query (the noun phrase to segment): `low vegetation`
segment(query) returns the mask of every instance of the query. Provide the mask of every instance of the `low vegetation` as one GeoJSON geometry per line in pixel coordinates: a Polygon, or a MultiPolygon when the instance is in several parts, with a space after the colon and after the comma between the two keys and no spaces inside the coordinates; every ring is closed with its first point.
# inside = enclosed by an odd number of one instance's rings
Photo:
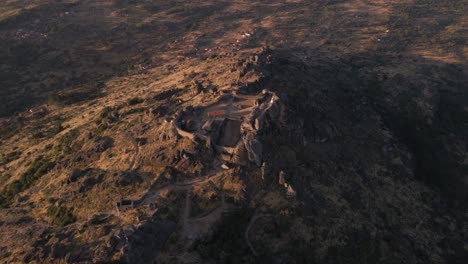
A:
{"type": "Polygon", "coordinates": [[[144,102],[144,99],[137,97],[133,97],[135,98],[131,98],[127,100],[127,104],[130,105],[136,105],[144,102]]]}
{"type": "Polygon", "coordinates": [[[48,208],[47,213],[48,216],[52,222],[54,224],[60,227],[62,227],[72,223],[76,221],[76,217],[73,215],[72,210],[71,208],[61,207],[63,206],[57,206],[53,205],[48,208]]]}
{"type": "Polygon", "coordinates": [[[222,225],[218,231],[208,243],[202,241],[197,244],[195,249],[205,258],[220,260],[224,257],[219,253],[224,252],[224,254],[229,255],[229,259],[222,259],[223,263],[255,263],[254,258],[250,253],[249,249],[246,243],[243,235],[250,219],[252,213],[247,209],[241,209],[238,211],[234,212],[230,215],[223,217],[222,225]]]}
{"type": "Polygon", "coordinates": [[[4,186],[3,185],[9,178],[11,178],[12,175],[9,173],[0,173],[0,186],[4,186]]]}
{"type": "Polygon", "coordinates": [[[49,94],[48,99],[49,103],[58,105],[63,106],[69,105],[81,102],[94,99],[99,96],[99,89],[102,88],[103,84],[94,85],[90,84],[77,89],[73,89],[69,91],[61,92],[54,92],[49,94]]]}
{"type": "Polygon", "coordinates": [[[40,156],[29,166],[25,173],[23,173],[19,179],[14,181],[5,187],[0,196],[0,207],[9,207],[13,202],[15,197],[20,193],[31,187],[38,179],[47,173],[55,167],[55,163],[48,158],[40,156]]]}
{"type": "Polygon", "coordinates": [[[60,154],[68,154],[71,152],[73,144],[75,140],[80,134],[78,130],[74,129],[68,132],[64,135],[58,140],[58,143],[55,148],[55,154],[59,155],[60,154]]]}
{"type": "Polygon", "coordinates": [[[9,138],[16,134],[20,126],[15,122],[13,122],[11,123],[2,125],[0,128],[0,140],[4,140],[9,138]]]}
{"type": "MultiPolygon", "coordinates": [[[[466,92],[454,93],[456,92],[439,91],[439,101],[435,107],[432,122],[428,122],[418,105],[413,102],[410,96],[403,96],[398,104],[398,109],[388,105],[379,99],[384,97],[381,89],[380,92],[375,92],[371,97],[378,107],[384,122],[393,132],[398,138],[402,142],[407,146],[414,156],[415,162],[415,175],[418,179],[431,185],[443,191],[447,196],[460,201],[467,198],[465,190],[466,185],[463,181],[464,174],[463,163],[463,155],[451,147],[468,138],[468,112],[464,110],[464,103],[468,97],[466,92]]],[[[376,91],[380,89],[377,85],[376,91]]]]}
{"type": "Polygon", "coordinates": [[[22,153],[19,151],[13,151],[5,155],[2,154],[2,156],[0,160],[0,165],[2,165],[7,164],[19,158],[22,153]]]}
{"type": "Polygon", "coordinates": [[[64,130],[65,128],[67,128],[62,125],[63,120],[60,118],[56,118],[50,122],[46,120],[41,120],[36,126],[28,128],[28,132],[31,133],[33,139],[34,139],[38,140],[47,138],[49,139],[53,137],[57,134],[64,130]]]}
{"type": "Polygon", "coordinates": [[[102,132],[104,130],[108,128],[108,124],[117,121],[119,115],[118,111],[119,110],[114,107],[104,107],[101,111],[99,115],[99,119],[96,120],[96,124],[99,126],[99,130],[102,132]]]}
{"type": "Polygon", "coordinates": [[[128,262],[187,263],[465,263],[468,258],[466,245],[468,214],[459,205],[468,199],[468,123],[465,33],[467,7],[459,0],[367,1],[171,1],[28,1],[0,0],[0,88],[0,165],[0,259],[2,263],[128,262]],[[132,206],[115,209],[117,201],[132,200],[132,206]],[[192,139],[179,132],[178,128],[199,134],[192,139]],[[460,198],[460,204],[450,204],[450,195],[460,198]],[[225,151],[214,143],[234,147],[225,151]],[[228,122],[224,119],[241,120],[240,125],[228,122]]]}

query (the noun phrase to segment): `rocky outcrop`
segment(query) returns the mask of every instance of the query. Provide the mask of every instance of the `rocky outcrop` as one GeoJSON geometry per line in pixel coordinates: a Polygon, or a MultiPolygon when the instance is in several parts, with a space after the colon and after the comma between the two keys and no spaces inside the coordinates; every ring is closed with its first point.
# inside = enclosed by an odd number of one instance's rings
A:
{"type": "MultiPolygon", "coordinates": [[[[264,127],[281,126],[280,121],[281,112],[284,107],[281,103],[280,98],[273,92],[263,88],[262,94],[255,100],[255,104],[250,112],[232,118],[225,114],[225,110],[219,110],[208,112],[207,116],[203,116],[203,112],[201,108],[187,107],[177,112],[173,121],[167,121],[161,129],[160,140],[171,138],[176,134],[181,137],[187,138],[193,141],[197,138],[201,139],[206,142],[206,145],[213,148],[223,159],[241,164],[245,164],[245,159],[253,163],[257,166],[260,166],[262,162],[262,151],[263,149],[259,134],[264,127]]],[[[217,100],[221,106],[240,99],[236,95],[223,95],[217,100]]]]}
{"type": "Polygon", "coordinates": [[[263,148],[262,144],[258,139],[253,133],[249,133],[243,137],[243,143],[245,147],[248,157],[248,159],[252,162],[257,166],[261,166],[263,148]]]}
{"type": "Polygon", "coordinates": [[[163,141],[176,138],[179,134],[179,132],[173,121],[169,121],[165,120],[163,125],[162,125],[160,130],[159,133],[159,140],[162,141],[163,141]]]}

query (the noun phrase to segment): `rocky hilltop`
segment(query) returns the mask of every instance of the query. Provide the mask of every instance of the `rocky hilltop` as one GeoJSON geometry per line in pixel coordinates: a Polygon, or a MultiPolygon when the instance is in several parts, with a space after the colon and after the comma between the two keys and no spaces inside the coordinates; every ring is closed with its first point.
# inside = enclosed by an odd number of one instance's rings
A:
{"type": "Polygon", "coordinates": [[[10,1],[0,5],[0,34],[3,46],[0,81],[4,86],[0,122],[0,263],[465,263],[468,258],[467,200],[468,180],[468,105],[466,53],[457,43],[459,21],[466,20],[454,1],[439,1],[437,8],[424,1],[406,5],[394,0],[370,4],[362,1],[256,1],[233,3],[227,1],[49,1],[10,1]],[[454,33],[454,44],[447,49],[448,38],[440,29],[434,42],[440,53],[422,45],[426,30],[421,9],[454,33]],[[400,48],[415,23],[420,25],[420,34],[412,37],[417,45],[400,48]],[[385,28],[377,41],[365,30],[385,28]],[[339,34],[345,28],[351,31],[349,39],[339,34]],[[449,15],[459,20],[444,20],[449,15]],[[376,25],[367,24],[370,16],[376,25]],[[305,24],[316,29],[312,33],[305,24]]]}

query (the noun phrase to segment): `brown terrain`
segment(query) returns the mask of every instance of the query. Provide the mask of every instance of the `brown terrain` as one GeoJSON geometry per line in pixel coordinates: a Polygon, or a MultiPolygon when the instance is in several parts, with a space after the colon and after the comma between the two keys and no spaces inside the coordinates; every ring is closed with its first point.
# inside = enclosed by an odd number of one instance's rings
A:
{"type": "Polygon", "coordinates": [[[0,263],[418,263],[468,263],[468,2],[464,0],[252,0],[248,1],[206,0],[3,0],[0,5],[0,263]]]}

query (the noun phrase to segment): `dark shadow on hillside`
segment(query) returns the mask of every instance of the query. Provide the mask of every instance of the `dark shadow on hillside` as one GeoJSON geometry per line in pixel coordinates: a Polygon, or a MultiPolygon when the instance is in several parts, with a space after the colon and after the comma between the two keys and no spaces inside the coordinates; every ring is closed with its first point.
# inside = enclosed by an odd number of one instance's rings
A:
{"type": "MultiPolygon", "coordinates": [[[[416,218],[423,210],[420,205],[428,206],[431,219],[450,214],[461,227],[467,218],[462,213],[466,211],[467,173],[464,158],[467,152],[468,132],[468,113],[466,109],[468,80],[464,65],[454,64],[443,64],[439,61],[414,57],[400,58],[369,53],[346,57],[335,57],[328,52],[292,49],[274,50],[271,80],[261,85],[281,94],[286,93],[291,123],[295,119],[303,120],[306,145],[299,136],[299,143],[294,143],[294,136],[282,130],[268,131],[264,139],[265,160],[274,162],[269,165],[272,171],[285,170],[293,187],[306,202],[303,211],[295,213],[310,216],[310,224],[334,229],[333,219],[346,219],[346,223],[357,221],[363,226],[339,229],[337,237],[346,237],[344,245],[329,247],[323,260],[312,252],[321,245],[320,235],[309,242],[297,241],[282,248],[280,252],[287,252],[298,263],[379,263],[382,257],[378,247],[381,238],[390,244],[385,256],[389,263],[397,263],[406,258],[430,262],[432,252],[418,248],[419,239],[407,238],[404,229],[409,228],[407,219],[416,218]],[[372,237],[366,221],[373,218],[374,212],[377,217],[377,228],[385,237],[372,237]],[[404,75],[392,73],[384,68],[394,65],[410,66],[415,70],[404,75]],[[331,197],[345,200],[337,208],[327,194],[321,193],[322,187],[332,193],[331,197]],[[400,165],[393,164],[394,155],[402,159],[400,165]],[[386,166],[385,172],[377,172],[372,168],[386,166]],[[347,210],[354,211],[349,219],[344,216],[347,210]],[[396,222],[389,222],[387,217],[399,218],[396,222]],[[386,130],[392,136],[390,141],[386,140],[386,130]],[[409,153],[412,157],[406,160],[403,153],[409,153]],[[351,209],[341,208],[346,203],[351,209]],[[365,220],[358,220],[361,213],[365,220]],[[428,109],[434,114],[427,116],[428,109]],[[395,209],[384,209],[387,205],[395,209]],[[441,78],[433,79],[434,74],[441,78]]],[[[462,263],[466,256],[466,251],[458,245],[464,237],[463,232],[457,228],[447,233],[444,245],[436,245],[444,250],[444,258],[453,263],[462,263]]],[[[272,258],[271,251],[260,252],[260,259],[266,262],[272,258]]],[[[438,224],[429,223],[424,228],[433,232],[440,232],[438,224]]],[[[262,189],[277,188],[278,182],[264,182],[262,189]]],[[[322,240],[327,240],[330,234],[325,234],[322,240]]]]}
{"type": "MultiPolygon", "coordinates": [[[[295,113],[304,119],[306,130],[310,136],[317,133],[317,123],[326,122],[348,124],[352,127],[354,122],[375,122],[369,116],[378,115],[382,126],[386,127],[397,139],[409,149],[414,159],[414,177],[440,191],[456,206],[466,206],[461,202],[466,200],[468,172],[465,161],[468,150],[468,112],[466,108],[468,100],[466,65],[442,63],[439,61],[413,57],[402,58],[377,54],[361,54],[354,56],[332,56],[327,52],[294,49],[276,51],[279,58],[272,74],[273,78],[271,83],[265,85],[284,93],[290,94],[289,102],[295,113]],[[392,74],[393,64],[413,69],[405,74],[392,74]],[[286,72],[289,77],[285,80],[275,80],[275,76],[283,76],[286,72]],[[305,58],[302,62],[293,61],[294,58],[305,58]],[[326,94],[325,98],[319,97],[313,99],[318,94],[326,94]],[[333,116],[333,120],[325,120],[333,116]]],[[[361,137],[350,130],[340,132],[348,135],[352,141],[361,137]]],[[[371,156],[362,153],[352,158],[360,157],[372,160],[371,156]]]]}

